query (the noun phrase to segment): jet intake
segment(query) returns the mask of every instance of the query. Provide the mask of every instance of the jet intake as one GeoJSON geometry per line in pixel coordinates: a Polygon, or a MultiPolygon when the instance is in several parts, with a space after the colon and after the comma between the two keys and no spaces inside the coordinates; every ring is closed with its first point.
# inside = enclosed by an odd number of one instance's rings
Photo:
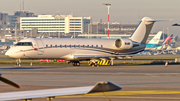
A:
{"type": "Polygon", "coordinates": [[[131,39],[116,39],[115,44],[116,47],[120,49],[129,49],[133,47],[133,43],[131,39]]]}

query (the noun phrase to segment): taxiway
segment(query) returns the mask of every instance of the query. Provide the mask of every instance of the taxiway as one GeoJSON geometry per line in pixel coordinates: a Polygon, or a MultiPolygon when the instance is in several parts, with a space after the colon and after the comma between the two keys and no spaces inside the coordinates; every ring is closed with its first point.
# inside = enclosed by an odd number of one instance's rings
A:
{"type": "MultiPolygon", "coordinates": [[[[22,86],[21,90],[30,90],[41,89],[56,88],[63,87],[82,86],[86,86],[93,85],[99,81],[104,81],[108,80],[121,85],[123,89],[120,91],[114,92],[110,92],[106,93],[109,98],[113,101],[125,100],[130,101],[135,101],[144,100],[148,101],[155,100],[161,101],[168,100],[180,100],[180,86],[179,88],[180,81],[179,77],[180,77],[180,65],[169,65],[166,67],[163,65],[135,65],[131,66],[125,65],[103,66],[97,67],[91,67],[87,65],[83,65],[79,67],[74,67],[70,65],[37,65],[31,66],[25,65],[20,67],[16,67],[13,65],[0,65],[0,69],[3,73],[3,77],[7,78],[14,81],[22,86]]],[[[63,99],[63,101],[71,101],[72,99],[75,101],[91,101],[92,99],[100,101],[106,101],[105,97],[100,93],[97,94],[76,96],[61,97],[53,100],[54,101],[58,101],[63,99]]],[[[0,88],[1,86],[0,92],[20,91],[16,89],[11,87],[1,82],[0,82],[0,88]]],[[[35,99],[32,101],[45,101],[45,99],[35,99]]]]}

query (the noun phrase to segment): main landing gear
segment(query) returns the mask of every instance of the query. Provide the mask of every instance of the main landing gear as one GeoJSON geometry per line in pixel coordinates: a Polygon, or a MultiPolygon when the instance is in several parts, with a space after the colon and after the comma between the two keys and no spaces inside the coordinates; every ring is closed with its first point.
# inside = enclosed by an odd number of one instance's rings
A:
{"type": "Polygon", "coordinates": [[[80,66],[80,62],[78,61],[71,61],[72,65],[75,66],[80,66]]]}

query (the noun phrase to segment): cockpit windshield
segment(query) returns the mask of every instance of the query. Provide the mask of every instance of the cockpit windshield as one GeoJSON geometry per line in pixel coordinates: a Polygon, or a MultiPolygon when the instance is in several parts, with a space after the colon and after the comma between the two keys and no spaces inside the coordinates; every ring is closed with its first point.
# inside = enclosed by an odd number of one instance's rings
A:
{"type": "Polygon", "coordinates": [[[32,42],[17,42],[19,43],[15,44],[15,46],[32,46],[32,42]]]}

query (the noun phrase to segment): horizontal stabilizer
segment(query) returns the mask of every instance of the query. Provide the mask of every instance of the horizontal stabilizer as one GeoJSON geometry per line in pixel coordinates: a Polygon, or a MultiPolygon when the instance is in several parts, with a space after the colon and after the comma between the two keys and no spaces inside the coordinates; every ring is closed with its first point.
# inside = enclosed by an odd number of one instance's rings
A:
{"type": "Polygon", "coordinates": [[[35,98],[40,98],[45,97],[50,98],[48,97],[63,96],[70,95],[83,94],[87,94],[97,92],[102,92],[111,91],[120,90],[121,88],[122,87],[109,81],[98,82],[95,86],[78,87],[62,88],[52,89],[38,90],[26,91],[12,92],[4,93],[0,93],[0,101],[14,100],[18,100],[20,99],[25,100],[35,98]]]}
{"type": "Polygon", "coordinates": [[[172,21],[172,19],[159,19],[157,20],[153,19],[149,19],[145,21],[148,22],[154,22],[167,21],[172,21]]]}

